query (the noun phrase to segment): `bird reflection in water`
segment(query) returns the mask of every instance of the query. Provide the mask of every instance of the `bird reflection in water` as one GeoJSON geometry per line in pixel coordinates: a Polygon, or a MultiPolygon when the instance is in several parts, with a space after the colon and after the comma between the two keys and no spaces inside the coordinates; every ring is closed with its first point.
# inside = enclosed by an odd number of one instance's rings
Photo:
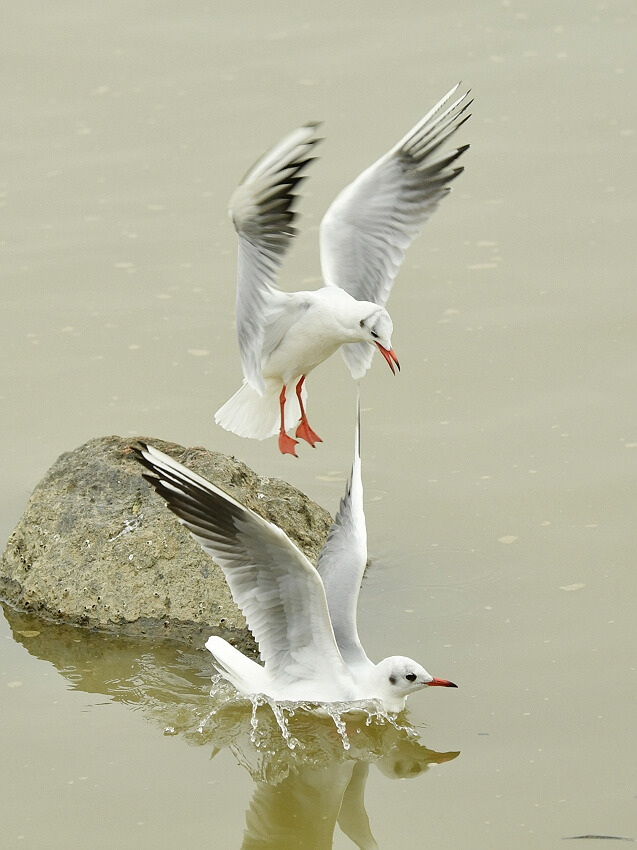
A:
{"type": "Polygon", "coordinates": [[[284,850],[288,848],[311,847],[315,850],[332,848],[336,826],[358,847],[365,850],[378,847],[372,833],[364,799],[370,767],[375,766],[385,777],[393,779],[412,779],[424,774],[432,764],[441,764],[456,758],[459,752],[437,753],[420,743],[418,731],[407,722],[405,714],[394,716],[374,711],[373,705],[355,715],[344,714],[340,716],[318,715],[307,707],[271,704],[265,699],[241,702],[235,699],[215,710],[202,723],[203,728],[214,724],[216,746],[213,756],[227,746],[256,783],[246,815],[243,850],[256,848],[284,850]]]}
{"type": "Polygon", "coordinates": [[[405,712],[397,716],[367,715],[343,718],[341,729],[332,717],[286,708],[277,717],[265,700],[255,705],[245,699],[238,699],[231,686],[214,685],[211,704],[211,665],[208,653],[121,636],[112,636],[44,622],[37,617],[2,606],[15,638],[32,656],[51,662],[73,690],[103,695],[140,713],[166,735],[179,737],[191,744],[211,747],[213,756],[226,747],[256,783],[247,812],[243,847],[284,850],[293,847],[331,848],[336,826],[360,848],[376,848],[363,799],[371,765],[389,779],[412,779],[423,775],[432,764],[441,764],[457,757],[459,752],[434,753],[419,741],[419,731],[409,724],[405,712]]]}

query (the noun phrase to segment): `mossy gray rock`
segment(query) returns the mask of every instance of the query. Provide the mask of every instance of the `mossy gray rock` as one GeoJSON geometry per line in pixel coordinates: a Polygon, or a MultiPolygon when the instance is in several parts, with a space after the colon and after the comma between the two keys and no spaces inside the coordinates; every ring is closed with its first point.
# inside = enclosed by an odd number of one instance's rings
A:
{"type": "MultiPolygon", "coordinates": [[[[142,469],[130,449],[138,440],[113,436],[93,439],[73,451],[61,455],[35,489],[3,555],[0,576],[0,598],[19,610],[34,612],[47,619],[73,625],[119,633],[169,637],[201,646],[210,634],[218,634],[245,651],[255,648],[242,616],[234,604],[222,572],[179,523],[142,476],[142,469]]],[[[261,478],[239,460],[201,448],[186,448],[152,438],[140,438],[173,456],[279,527],[314,561],[324,541],[331,522],[330,515],[295,488],[279,479],[261,478]]]]}

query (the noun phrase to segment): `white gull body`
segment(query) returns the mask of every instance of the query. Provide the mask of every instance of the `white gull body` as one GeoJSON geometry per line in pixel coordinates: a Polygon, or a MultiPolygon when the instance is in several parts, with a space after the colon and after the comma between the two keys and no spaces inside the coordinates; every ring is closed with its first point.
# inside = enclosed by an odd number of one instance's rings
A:
{"type": "Polygon", "coordinates": [[[399,365],[391,344],[393,325],[385,306],[405,252],[463,169],[453,164],[469,145],[441,153],[440,148],[467,119],[468,93],[454,99],[457,85],[392,148],[362,173],[338,195],[325,214],[320,226],[320,253],[324,287],[316,291],[282,292],[277,285],[277,273],[294,235],[296,190],[317,144],[316,123],[300,127],[282,139],[250,169],[230,201],[230,212],[239,238],[236,309],[237,334],[244,379],[242,387],[215,413],[215,422],[242,437],[264,439],[279,433],[279,450],[295,455],[296,441],[285,432],[299,422],[296,435],[314,446],[321,439],[309,426],[305,412],[305,377],[339,348],[354,379],[364,377],[377,346],[393,371],[399,365]]]}
{"type": "Polygon", "coordinates": [[[403,709],[408,695],[427,686],[457,687],[449,681],[434,678],[418,663],[404,656],[392,656],[375,664],[369,659],[360,642],[356,622],[358,596],[367,558],[366,536],[359,445],[359,429],[357,424],[353,467],[347,489],[315,568],[281,529],[257,515],[211,483],[153,447],[143,444],[137,457],[151,473],[145,476],[192,535],[221,567],[234,598],[258,644],[263,666],[248,658],[222,638],[213,635],[206,644],[220,673],[242,694],[263,694],[277,701],[298,701],[320,703],[378,700],[386,712],[397,713],[403,709]]]}

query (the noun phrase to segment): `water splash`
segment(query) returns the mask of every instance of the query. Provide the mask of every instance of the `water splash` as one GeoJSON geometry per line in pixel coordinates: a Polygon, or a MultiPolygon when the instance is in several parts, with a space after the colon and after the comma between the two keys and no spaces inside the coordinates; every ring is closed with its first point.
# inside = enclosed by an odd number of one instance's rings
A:
{"type": "Polygon", "coordinates": [[[250,740],[258,749],[262,736],[258,729],[258,724],[257,711],[260,706],[265,704],[260,695],[253,695],[249,698],[252,705],[252,710],[250,723],[251,727],[250,740]]]}
{"type": "Polygon", "coordinates": [[[289,749],[293,751],[298,748],[302,748],[301,742],[290,733],[289,726],[289,718],[294,716],[295,712],[295,708],[284,705],[268,699],[271,708],[281,732],[284,741],[289,749]],[[286,710],[288,714],[286,717],[286,710]]]}
{"type": "Polygon", "coordinates": [[[342,741],[344,750],[350,750],[351,746],[347,732],[346,722],[342,719],[340,711],[337,704],[327,705],[328,712],[333,721],[342,741]]]}
{"type": "Polygon", "coordinates": [[[241,695],[219,675],[212,678],[211,696],[214,701],[213,708],[200,721],[197,731],[202,734],[205,727],[219,717],[218,722],[224,723],[223,717],[226,710],[250,711],[248,731],[250,744],[264,756],[268,750],[277,751],[281,743],[291,755],[304,753],[304,760],[316,747],[317,736],[321,735],[320,729],[325,720],[330,720],[338,735],[343,755],[351,755],[353,745],[352,732],[356,734],[356,749],[360,735],[360,727],[379,730],[390,727],[411,737],[417,734],[412,726],[398,715],[387,713],[379,701],[367,700],[344,702],[316,703],[297,701],[276,701],[265,694],[241,695]]]}
{"type": "Polygon", "coordinates": [[[207,725],[211,720],[217,713],[218,709],[214,707],[210,712],[201,719],[198,725],[196,730],[198,734],[203,734],[204,730],[207,725]]]}

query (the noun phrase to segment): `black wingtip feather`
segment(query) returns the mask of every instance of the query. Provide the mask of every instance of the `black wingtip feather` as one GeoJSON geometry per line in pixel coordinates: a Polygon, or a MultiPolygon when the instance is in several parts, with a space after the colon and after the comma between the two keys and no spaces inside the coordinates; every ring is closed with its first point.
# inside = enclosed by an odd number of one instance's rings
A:
{"type": "Polygon", "coordinates": [[[207,489],[197,482],[188,480],[169,468],[159,468],[154,461],[143,454],[149,447],[144,443],[140,443],[141,448],[133,447],[134,458],[150,471],[141,474],[165,502],[167,507],[191,533],[197,537],[214,541],[216,548],[223,548],[225,542],[233,538],[237,531],[234,520],[243,510],[226,494],[207,489]]]}

